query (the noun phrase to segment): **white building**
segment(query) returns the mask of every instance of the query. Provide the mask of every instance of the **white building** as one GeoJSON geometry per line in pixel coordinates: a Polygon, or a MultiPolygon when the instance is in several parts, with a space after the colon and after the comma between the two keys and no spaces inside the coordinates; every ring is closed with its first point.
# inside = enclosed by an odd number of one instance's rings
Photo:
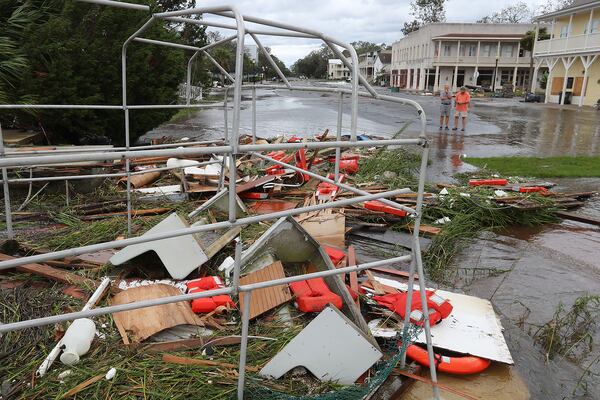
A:
{"type": "Polygon", "coordinates": [[[389,85],[390,74],[391,58],[392,50],[383,50],[378,52],[377,56],[373,65],[374,71],[374,81],[378,83],[383,86],[389,85]]]}
{"type": "Polygon", "coordinates": [[[391,85],[403,89],[437,91],[447,83],[454,91],[462,85],[487,87],[496,89],[505,83],[510,83],[517,87],[527,87],[531,60],[530,52],[521,49],[520,41],[527,31],[533,30],[534,26],[530,24],[491,24],[469,23],[437,23],[427,25],[409,34],[392,45],[391,85]]]}
{"type": "Polygon", "coordinates": [[[377,58],[377,52],[368,52],[358,55],[359,67],[359,71],[362,76],[368,81],[374,81],[374,65],[377,58]]]}
{"type": "Polygon", "coordinates": [[[328,59],[328,67],[327,78],[331,80],[337,80],[346,79],[350,78],[350,72],[348,68],[344,65],[340,59],[328,59]]]}

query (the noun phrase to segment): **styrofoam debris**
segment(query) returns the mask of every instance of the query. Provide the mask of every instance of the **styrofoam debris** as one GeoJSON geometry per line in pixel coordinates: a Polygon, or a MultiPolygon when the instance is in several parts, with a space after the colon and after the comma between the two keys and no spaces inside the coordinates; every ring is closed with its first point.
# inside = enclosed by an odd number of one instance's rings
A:
{"type": "Polygon", "coordinates": [[[449,193],[447,189],[445,188],[443,188],[439,193],[439,195],[448,195],[449,193]]]}
{"type": "Polygon", "coordinates": [[[58,378],[61,380],[62,380],[68,376],[72,373],[72,370],[68,369],[58,374],[58,378]]]}
{"type": "Polygon", "coordinates": [[[112,367],[112,369],[111,367],[107,373],[106,372],[105,378],[106,380],[110,380],[114,378],[116,374],[116,368],[112,367]]]}
{"type": "Polygon", "coordinates": [[[459,193],[460,196],[465,197],[470,197],[472,196],[468,193],[459,193]]]}
{"type": "Polygon", "coordinates": [[[452,221],[451,220],[449,217],[444,217],[439,219],[435,221],[434,220],[434,224],[438,224],[441,225],[445,224],[452,221]]]}
{"type": "Polygon", "coordinates": [[[118,288],[124,290],[141,286],[146,286],[156,284],[165,284],[173,286],[179,289],[182,293],[186,294],[187,287],[186,285],[187,281],[176,281],[168,279],[156,280],[149,280],[135,279],[137,280],[124,281],[126,280],[121,280],[118,285],[118,288]]]}
{"type": "Polygon", "coordinates": [[[502,190],[495,190],[494,192],[495,196],[500,197],[504,197],[508,196],[508,193],[502,190]]]}

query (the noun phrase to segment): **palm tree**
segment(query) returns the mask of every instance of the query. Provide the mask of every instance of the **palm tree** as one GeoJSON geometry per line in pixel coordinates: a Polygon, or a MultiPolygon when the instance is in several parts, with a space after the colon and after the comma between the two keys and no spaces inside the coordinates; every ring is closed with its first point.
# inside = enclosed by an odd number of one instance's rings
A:
{"type": "Polygon", "coordinates": [[[29,61],[23,49],[23,45],[27,31],[32,25],[41,21],[51,7],[56,7],[60,4],[58,0],[28,0],[24,2],[16,0],[0,0],[0,42],[0,103],[33,103],[36,99],[28,95],[17,96],[20,83],[29,67],[29,61]]]}

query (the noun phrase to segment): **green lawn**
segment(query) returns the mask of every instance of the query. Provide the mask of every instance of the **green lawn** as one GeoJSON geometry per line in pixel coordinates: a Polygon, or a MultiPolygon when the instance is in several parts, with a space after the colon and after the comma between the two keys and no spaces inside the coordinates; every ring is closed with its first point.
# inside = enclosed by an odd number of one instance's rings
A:
{"type": "Polygon", "coordinates": [[[600,177],[600,157],[578,156],[574,157],[549,157],[545,158],[533,157],[504,157],[482,158],[465,158],[465,162],[492,171],[496,172],[504,176],[523,176],[544,178],[563,177],[600,177]]]}

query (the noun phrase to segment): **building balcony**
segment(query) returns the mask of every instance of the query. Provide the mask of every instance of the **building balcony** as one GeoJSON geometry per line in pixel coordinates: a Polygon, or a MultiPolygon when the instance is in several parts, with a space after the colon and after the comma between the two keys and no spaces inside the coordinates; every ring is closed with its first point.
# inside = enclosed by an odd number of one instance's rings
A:
{"type": "Polygon", "coordinates": [[[565,38],[555,38],[536,42],[534,51],[534,55],[538,57],[548,55],[564,55],[584,53],[597,51],[600,52],[600,32],[595,33],[569,36],[565,38]]]}
{"type": "MultiPolygon", "coordinates": [[[[444,56],[446,57],[433,58],[433,65],[442,65],[475,66],[475,65],[482,66],[496,66],[496,57],[459,56],[458,58],[455,56],[444,56]]],[[[530,57],[501,57],[498,58],[498,65],[504,66],[509,65],[515,66],[518,65],[530,65],[530,57]]]]}

